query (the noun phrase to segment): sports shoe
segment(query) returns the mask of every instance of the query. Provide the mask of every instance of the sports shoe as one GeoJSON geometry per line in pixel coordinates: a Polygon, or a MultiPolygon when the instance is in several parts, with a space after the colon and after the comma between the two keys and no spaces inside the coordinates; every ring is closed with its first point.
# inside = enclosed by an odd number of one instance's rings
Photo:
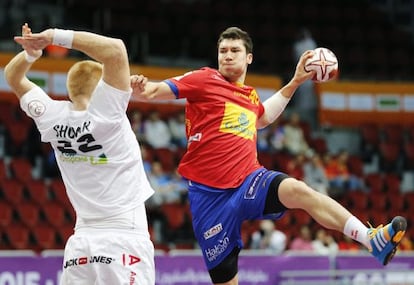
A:
{"type": "Polygon", "coordinates": [[[368,235],[370,240],[370,244],[372,249],[371,252],[383,265],[387,265],[396,253],[398,245],[402,239],[405,233],[407,225],[407,222],[405,218],[400,216],[395,216],[391,222],[385,226],[381,225],[376,228],[371,227],[368,231],[368,235]]]}

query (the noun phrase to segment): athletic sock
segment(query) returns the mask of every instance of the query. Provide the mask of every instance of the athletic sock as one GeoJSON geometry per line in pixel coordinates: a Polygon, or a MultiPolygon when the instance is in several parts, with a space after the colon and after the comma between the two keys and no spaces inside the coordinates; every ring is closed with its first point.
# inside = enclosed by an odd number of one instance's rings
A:
{"type": "Polygon", "coordinates": [[[354,216],[351,216],[347,221],[344,228],[343,232],[345,235],[362,244],[369,249],[371,249],[371,247],[367,232],[368,232],[368,228],[358,219],[354,216]]]}

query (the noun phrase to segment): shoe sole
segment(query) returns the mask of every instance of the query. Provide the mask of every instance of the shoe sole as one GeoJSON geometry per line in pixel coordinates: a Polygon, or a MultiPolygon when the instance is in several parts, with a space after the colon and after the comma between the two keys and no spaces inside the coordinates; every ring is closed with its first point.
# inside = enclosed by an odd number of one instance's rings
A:
{"type": "Polygon", "coordinates": [[[391,239],[391,243],[392,242],[394,246],[391,252],[385,257],[383,265],[386,265],[391,261],[395,254],[397,250],[397,248],[403,237],[405,233],[407,226],[407,222],[405,218],[400,216],[396,216],[392,221],[392,226],[395,233],[391,239]]]}

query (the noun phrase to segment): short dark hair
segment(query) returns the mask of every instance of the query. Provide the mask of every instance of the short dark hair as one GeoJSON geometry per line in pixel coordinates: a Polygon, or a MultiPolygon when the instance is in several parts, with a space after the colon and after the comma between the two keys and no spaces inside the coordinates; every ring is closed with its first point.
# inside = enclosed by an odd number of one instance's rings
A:
{"type": "Polygon", "coordinates": [[[252,53],[253,51],[253,43],[251,38],[249,34],[241,29],[237,27],[229,27],[220,34],[217,44],[217,48],[219,46],[221,42],[225,39],[234,39],[232,40],[241,39],[244,43],[244,45],[247,53],[252,53]]]}

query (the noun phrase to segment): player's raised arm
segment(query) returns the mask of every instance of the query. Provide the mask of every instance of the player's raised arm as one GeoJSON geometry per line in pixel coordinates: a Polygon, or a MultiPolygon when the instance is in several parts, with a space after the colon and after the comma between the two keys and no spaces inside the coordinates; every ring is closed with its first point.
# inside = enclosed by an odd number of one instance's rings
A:
{"type": "MultiPolygon", "coordinates": [[[[16,95],[19,98],[24,94],[36,86],[36,85],[29,80],[26,76],[27,71],[28,71],[35,60],[39,58],[42,54],[42,49],[35,49],[29,46],[26,46],[23,41],[22,46],[24,50],[18,54],[6,65],[4,73],[5,73],[5,78],[12,90],[16,95]]],[[[22,27],[22,37],[31,33],[31,31],[28,25],[24,24],[22,27]]]]}
{"type": "Polygon", "coordinates": [[[64,47],[70,49],[74,49],[84,53],[93,59],[103,64],[103,78],[105,82],[114,87],[123,90],[129,90],[130,87],[128,78],[130,74],[128,58],[126,48],[122,40],[104,36],[84,31],[79,31],[56,29],[48,29],[38,33],[32,33],[23,35],[19,37],[15,37],[15,41],[20,44],[25,48],[27,47],[36,50],[41,50],[50,45],[55,45],[64,47]]]}
{"type": "Polygon", "coordinates": [[[280,115],[283,111],[288,103],[290,99],[294,94],[298,87],[302,84],[307,80],[311,79],[315,72],[314,71],[308,72],[304,69],[305,64],[307,60],[313,56],[313,51],[305,51],[302,55],[297,64],[294,75],[290,81],[277,92],[269,98],[263,103],[265,111],[263,115],[259,118],[258,123],[258,128],[263,128],[275,121],[280,115]]]}

